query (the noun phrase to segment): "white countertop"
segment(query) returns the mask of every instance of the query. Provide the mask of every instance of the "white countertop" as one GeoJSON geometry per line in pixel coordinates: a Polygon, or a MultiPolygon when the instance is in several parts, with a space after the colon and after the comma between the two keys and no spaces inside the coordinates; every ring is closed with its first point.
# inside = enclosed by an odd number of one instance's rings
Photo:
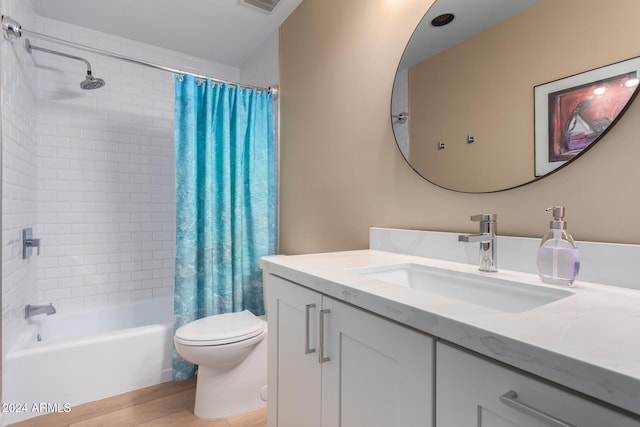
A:
{"type": "Polygon", "coordinates": [[[552,381],[640,415],[640,291],[577,281],[574,287],[567,288],[573,295],[524,312],[508,313],[467,303],[430,293],[387,283],[358,274],[349,269],[406,263],[419,264],[496,277],[549,287],[556,287],[542,284],[537,275],[501,270],[497,273],[481,273],[472,265],[374,250],[352,251],[305,255],[265,257],[261,262],[263,270],[439,338],[552,381]]]}

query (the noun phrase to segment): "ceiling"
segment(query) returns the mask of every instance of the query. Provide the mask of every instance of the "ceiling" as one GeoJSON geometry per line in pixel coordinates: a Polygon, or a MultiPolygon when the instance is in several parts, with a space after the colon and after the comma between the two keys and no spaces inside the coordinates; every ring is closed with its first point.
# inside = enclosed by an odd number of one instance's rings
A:
{"type": "MultiPolygon", "coordinates": [[[[42,16],[161,47],[232,66],[240,67],[300,4],[303,0],[281,0],[270,14],[246,5],[240,0],[144,0],[32,0],[36,13],[42,16]]],[[[457,17],[451,25],[435,28],[429,25],[421,25],[414,35],[411,44],[413,48],[406,50],[401,68],[405,68],[452,46],[540,1],[536,0],[437,0],[424,18],[429,21],[440,13],[451,12],[457,17]],[[417,40],[428,40],[426,44],[417,40]]]]}
{"type": "Polygon", "coordinates": [[[274,10],[270,13],[245,5],[238,0],[40,0],[32,0],[36,14],[53,19],[146,43],[232,66],[239,67],[257,50],[268,36],[274,32],[299,4],[303,0],[280,0],[274,10]]]}

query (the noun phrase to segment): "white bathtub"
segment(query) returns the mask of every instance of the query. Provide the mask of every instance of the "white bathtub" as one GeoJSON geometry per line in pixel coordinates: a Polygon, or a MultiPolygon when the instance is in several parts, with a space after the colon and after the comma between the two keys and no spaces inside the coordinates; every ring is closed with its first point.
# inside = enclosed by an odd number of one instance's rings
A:
{"type": "Polygon", "coordinates": [[[171,380],[171,362],[173,343],[173,297],[162,297],[93,311],[65,314],[59,312],[51,316],[41,315],[31,318],[28,330],[18,345],[7,353],[4,369],[6,382],[2,409],[5,423],[10,423],[55,411],[73,411],[73,406],[171,380]]]}

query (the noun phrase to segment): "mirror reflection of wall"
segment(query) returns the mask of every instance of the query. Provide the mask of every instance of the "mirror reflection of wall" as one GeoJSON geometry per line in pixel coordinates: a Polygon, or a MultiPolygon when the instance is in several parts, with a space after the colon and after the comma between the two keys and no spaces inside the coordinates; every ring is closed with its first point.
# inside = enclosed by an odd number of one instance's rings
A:
{"type": "MultiPolygon", "coordinates": [[[[410,67],[407,72],[410,119],[406,127],[410,143],[405,157],[416,171],[433,183],[451,189],[470,192],[496,191],[521,185],[534,180],[534,115],[533,88],[538,85],[640,55],[640,28],[636,23],[640,5],[637,0],[608,0],[605,4],[600,0],[545,0],[452,47],[410,67]],[[446,143],[446,149],[438,150],[438,142],[446,143]],[[473,136],[474,143],[467,143],[467,136],[473,136]]],[[[432,8],[445,9],[449,0],[438,0],[432,8]]],[[[457,23],[455,19],[449,27],[441,27],[443,37],[457,23]]]]}
{"type": "Polygon", "coordinates": [[[397,72],[394,84],[392,98],[392,121],[393,131],[399,148],[402,154],[406,159],[410,158],[409,147],[409,127],[408,120],[402,120],[399,118],[400,114],[408,112],[409,108],[408,79],[408,70],[404,69],[397,72]]]}

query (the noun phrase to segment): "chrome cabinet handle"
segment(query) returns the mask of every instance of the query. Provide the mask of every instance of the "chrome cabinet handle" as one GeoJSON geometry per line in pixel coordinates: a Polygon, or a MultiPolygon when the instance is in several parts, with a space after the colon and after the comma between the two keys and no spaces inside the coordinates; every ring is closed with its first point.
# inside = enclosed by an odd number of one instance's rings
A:
{"type": "Polygon", "coordinates": [[[573,425],[565,422],[517,400],[518,396],[515,391],[511,390],[504,394],[499,398],[502,403],[525,414],[544,422],[553,427],[576,427],[573,425]]]}
{"type": "Polygon", "coordinates": [[[305,313],[305,326],[306,330],[305,347],[305,354],[310,354],[315,352],[317,350],[314,348],[310,348],[310,311],[311,309],[316,307],[315,303],[311,304],[307,304],[306,306],[305,313]]]}
{"type": "Polygon", "coordinates": [[[320,336],[320,340],[319,363],[321,364],[330,361],[330,357],[325,357],[324,352],[324,332],[325,316],[330,313],[330,309],[324,309],[320,311],[320,330],[319,334],[320,336]]]}

